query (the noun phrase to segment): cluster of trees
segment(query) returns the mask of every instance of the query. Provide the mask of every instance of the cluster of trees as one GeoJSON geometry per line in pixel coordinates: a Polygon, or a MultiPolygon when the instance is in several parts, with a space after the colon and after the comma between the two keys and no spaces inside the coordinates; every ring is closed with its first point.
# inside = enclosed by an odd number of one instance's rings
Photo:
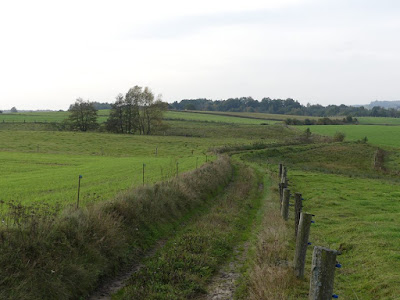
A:
{"type": "Polygon", "coordinates": [[[70,106],[69,111],[70,112],[68,120],[69,125],[71,130],[85,131],[97,129],[99,125],[97,121],[97,110],[94,106],[92,102],[88,101],[84,101],[82,98],[78,98],[75,103],[70,106]]]}
{"type": "Polygon", "coordinates": [[[170,104],[170,109],[181,110],[219,111],[244,112],[257,112],[277,114],[298,115],[315,116],[319,117],[340,116],[356,116],[393,117],[400,117],[400,111],[393,108],[387,109],[376,106],[369,110],[363,106],[357,107],[343,105],[330,105],[326,106],[318,105],[312,105],[308,104],[305,106],[290,98],[284,100],[282,99],[276,99],[264,98],[260,101],[256,100],[251,97],[243,97],[239,98],[230,98],[226,100],[218,100],[214,101],[202,98],[200,99],[186,99],[170,104]]]}
{"type": "Polygon", "coordinates": [[[358,119],[351,116],[348,116],[342,119],[331,119],[327,117],[322,118],[318,119],[307,119],[301,120],[294,118],[289,118],[284,121],[286,125],[339,125],[354,124],[358,124],[358,119]]]}
{"type": "MultiPolygon", "coordinates": [[[[161,101],[161,96],[155,97],[151,90],[147,87],[143,88],[136,85],[128,91],[125,96],[119,93],[114,104],[110,104],[110,113],[105,125],[105,130],[116,133],[124,133],[133,134],[137,133],[145,135],[149,135],[162,126],[162,119],[164,111],[168,109],[168,104],[161,101]]],[[[100,125],[97,120],[99,104],[104,104],[102,103],[86,101],[79,97],[75,103],[70,106],[69,110],[70,114],[66,122],[67,126],[72,130],[85,131],[98,129],[100,125]]]]}
{"type": "Polygon", "coordinates": [[[111,112],[106,124],[107,131],[118,133],[136,133],[148,135],[151,134],[153,129],[161,126],[163,112],[168,109],[168,104],[161,101],[161,96],[155,99],[154,95],[148,87],[143,88],[138,86],[135,86],[126,93],[125,97],[120,93],[116,98],[115,103],[111,105],[111,112]]]}

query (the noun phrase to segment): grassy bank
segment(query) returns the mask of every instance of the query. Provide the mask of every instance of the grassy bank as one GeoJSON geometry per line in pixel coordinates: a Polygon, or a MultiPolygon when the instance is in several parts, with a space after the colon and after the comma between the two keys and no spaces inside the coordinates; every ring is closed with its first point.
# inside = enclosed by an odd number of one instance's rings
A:
{"type": "Polygon", "coordinates": [[[225,158],[220,158],[216,162],[210,163],[194,171],[182,175],[170,181],[125,192],[121,194],[111,201],[98,203],[79,210],[66,210],[56,215],[33,211],[26,215],[20,213],[25,210],[16,208],[14,220],[15,226],[0,231],[0,266],[0,299],[76,299],[86,295],[97,286],[102,277],[113,275],[128,259],[136,259],[159,238],[166,235],[194,209],[205,204],[229,183],[232,172],[230,162],[225,158]]]}

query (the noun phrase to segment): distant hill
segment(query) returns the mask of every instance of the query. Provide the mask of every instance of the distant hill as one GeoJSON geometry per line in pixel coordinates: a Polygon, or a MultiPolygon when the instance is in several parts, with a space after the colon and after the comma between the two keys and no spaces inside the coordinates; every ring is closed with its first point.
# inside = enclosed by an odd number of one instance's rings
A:
{"type": "Polygon", "coordinates": [[[382,107],[387,109],[391,108],[398,109],[400,108],[400,100],[396,100],[394,101],[372,101],[369,105],[365,106],[366,108],[371,109],[374,107],[382,107]]]}

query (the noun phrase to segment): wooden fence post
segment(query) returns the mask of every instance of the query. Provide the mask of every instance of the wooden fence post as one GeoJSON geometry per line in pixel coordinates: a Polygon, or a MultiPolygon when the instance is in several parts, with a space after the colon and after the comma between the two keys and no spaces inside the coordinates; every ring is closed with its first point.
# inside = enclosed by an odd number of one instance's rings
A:
{"type": "Polygon", "coordinates": [[[287,221],[289,216],[289,204],[290,194],[290,190],[286,188],[284,188],[283,191],[283,198],[281,208],[281,214],[285,221],[287,221]]]}
{"type": "Polygon", "coordinates": [[[305,266],[306,254],[308,246],[308,242],[310,229],[312,218],[312,214],[306,213],[300,213],[300,219],[298,228],[298,232],[296,240],[296,247],[294,261],[294,270],[296,277],[300,278],[304,278],[304,270],[305,266]]]}
{"type": "Polygon", "coordinates": [[[281,177],[281,181],[282,181],[286,182],[287,176],[287,167],[283,167],[282,175],[281,177]]]}
{"type": "Polygon", "coordinates": [[[336,264],[336,259],[338,252],[327,248],[316,246],[313,251],[311,271],[310,284],[309,296],[309,300],[320,300],[331,299],[333,294],[334,275],[336,264]]]}
{"type": "MultiPolygon", "coordinates": [[[[283,167],[282,175],[280,179],[280,198],[281,204],[283,201],[283,190],[288,187],[287,182],[288,182],[287,177],[287,168],[285,167],[283,167]]],[[[282,205],[281,206],[282,208],[282,205]]]]}
{"type": "Polygon", "coordinates": [[[295,206],[294,210],[295,218],[295,238],[297,238],[298,228],[298,226],[300,218],[300,214],[302,210],[302,194],[298,193],[295,193],[295,206]]]}
{"type": "Polygon", "coordinates": [[[282,163],[279,163],[279,178],[281,178],[282,177],[283,165],[282,163]]]}

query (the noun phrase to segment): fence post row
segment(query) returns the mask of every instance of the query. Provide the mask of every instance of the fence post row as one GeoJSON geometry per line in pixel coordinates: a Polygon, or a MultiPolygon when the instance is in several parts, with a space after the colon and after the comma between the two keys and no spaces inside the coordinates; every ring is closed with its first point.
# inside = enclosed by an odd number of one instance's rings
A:
{"type": "Polygon", "coordinates": [[[334,274],[336,266],[336,259],[338,252],[327,248],[316,246],[313,251],[311,271],[310,285],[309,296],[309,300],[318,300],[331,299],[333,294],[334,274]]]}
{"type": "Polygon", "coordinates": [[[306,213],[300,213],[300,219],[298,228],[298,232],[296,240],[296,247],[294,261],[294,270],[296,277],[300,278],[304,278],[304,273],[306,258],[306,254],[309,243],[309,237],[310,229],[312,218],[312,214],[306,213]]]}
{"type": "MultiPolygon", "coordinates": [[[[324,300],[333,298],[337,298],[337,295],[333,295],[334,275],[336,267],[342,267],[336,261],[336,257],[340,254],[338,251],[319,246],[315,246],[313,251],[311,271],[309,295],[309,300],[324,300]]],[[[312,221],[312,214],[302,212],[302,202],[303,198],[301,193],[295,193],[295,226],[296,250],[294,260],[294,272],[297,278],[304,278],[304,273],[306,258],[307,247],[312,244],[309,241],[310,228],[312,221]]],[[[280,163],[279,168],[280,181],[279,186],[281,210],[281,214],[284,219],[288,221],[289,211],[290,190],[288,189],[287,168],[280,163]]],[[[376,157],[374,162],[376,162],[376,157]]]]}

